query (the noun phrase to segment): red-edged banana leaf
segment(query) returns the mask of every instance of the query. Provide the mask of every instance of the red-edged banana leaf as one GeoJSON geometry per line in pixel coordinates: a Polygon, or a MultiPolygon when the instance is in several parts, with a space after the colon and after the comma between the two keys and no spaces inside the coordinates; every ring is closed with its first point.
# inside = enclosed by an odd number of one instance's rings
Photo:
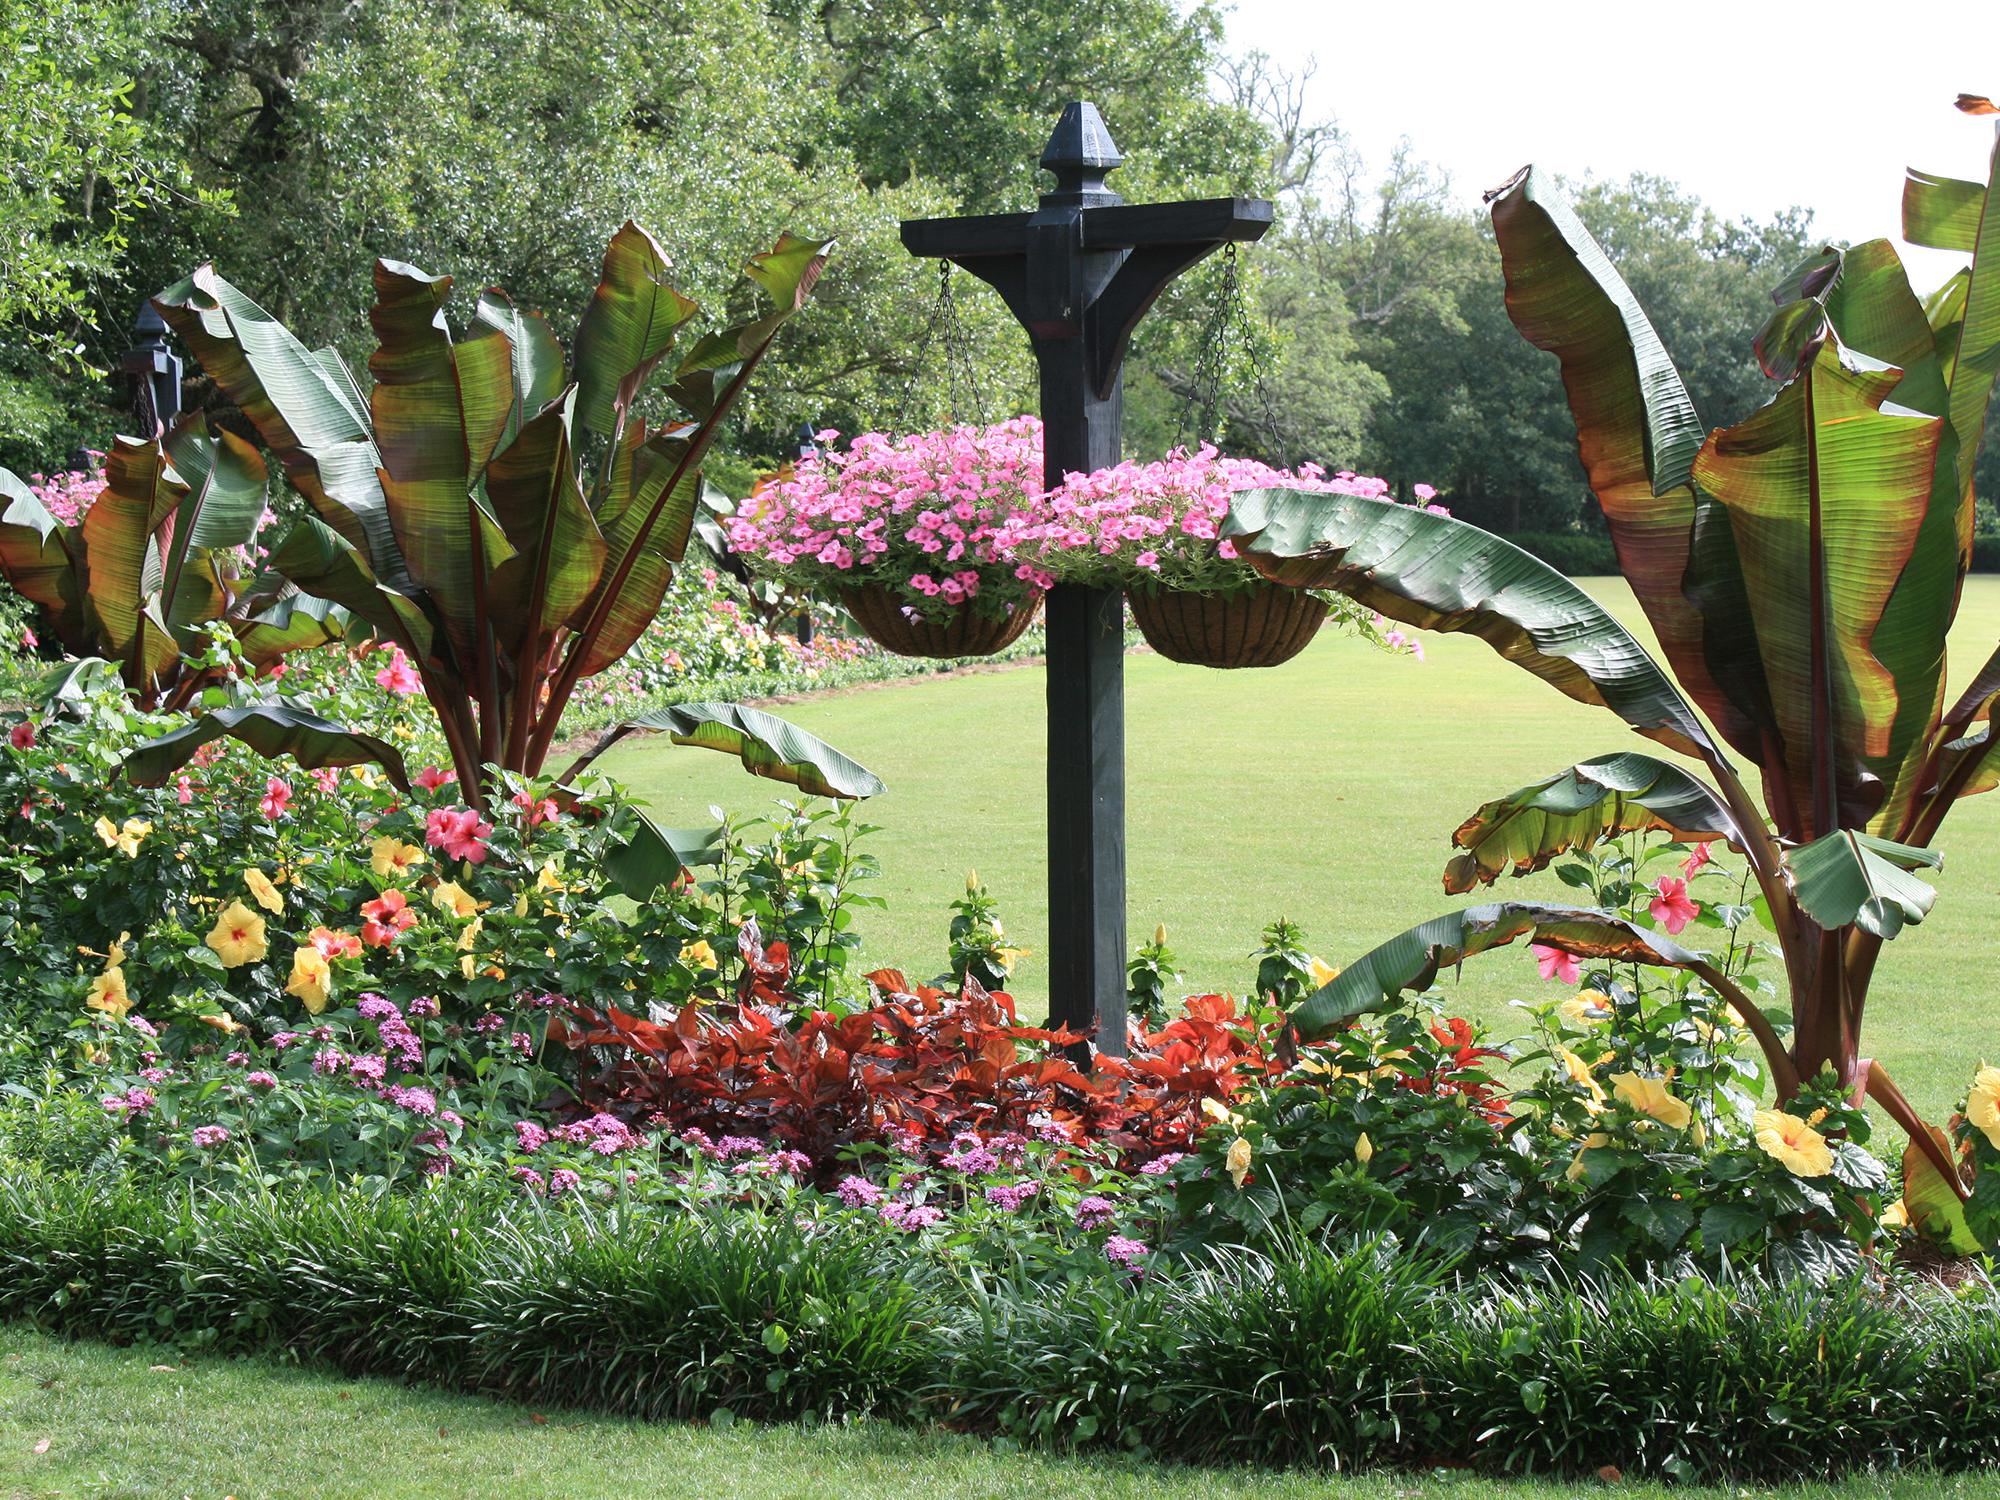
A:
{"type": "Polygon", "coordinates": [[[1994,381],[2000,377],[2000,139],[1997,135],[1990,159],[1986,184],[1936,177],[1913,170],[1907,174],[1903,202],[1904,237],[1913,243],[1972,255],[1973,259],[1951,325],[1950,352],[1944,376],[1950,393],[1950,424],[1957,442],[1957,475],[1967,537],[1971,531],[1974,470],[1994,381]]]}
{"type": "Polygon", "coordinates": [[[410,791],[402,755],[387,741],[334,724],[292,699],[280,697],[271,702],[224,708],[204,713],[189,724],[137,746],[121,761],[121,768],[133,785],[158,786],[188,763],[203,746],[224,738],[237,739],[268,760],[289,754],[307,769],[368,763],[379,764],[399,790],[410,791]]]}
{"type": "Polygon", "coordinates": [[[405,585],[378,474],[380,463],[368,426],[367,409],[351,377],[331,350],[309,351],[266,311],[205,264],[190,277],[156,296],[152,303],[222,391],[244,414],[321,517],[367,555],[373,570],[393,586],[405,585]]]}
{"type": "Polygon", "coordinates": [[[1785,855],[1785,864],[1799,908],[1821,928],[1831,930],[1853,925],[1878,938],[1893,939],[1907,925],[1920,924],[1934,903],[1937,892],[1928,884],[1908,872],[1917,868],[1940,869],[1943,857],[1934,850],[1906,845],[1842,828],[1785,855]]]}
{"type": "Polygon", "coordinates": [[[807,794],[843,799],[861,799],[881,794],[887,788],[877,776],[826,742],[782,718],[743,705],[715,702],[696,702],[666,707],[624,722],[607,732],[563,777],[567,782],[624,737],[637,733],[666,733],[676,745],[693,745],[735,755],[751,774],[797,786],[807,794]]]}
{"type": "Polygon", "coordinates": [[[1680,682],[1728,743],[1754,759],[1770,712],[1755,665],[1755,641],[1703,612],[1732,603],[1722,579],[1712,580],[1707,594],[1693,599],[1682,587],[1689,574],[1698,498],[1689,473],[1705,431],[1670,356],[1629,288],[1553,185],[1529,167],[1492,198],[1491,215],[1503,263],[1508,314],[1524,338],[1558,357],[1588,480],[1605,514],[1621,565],[1680,682]],[[1712,670],[1716,660],[1732,663],[1726,677],[1712,670]]]}
{"type": "Polygon", "coordinates": [[[1901,372],[1849,354],[1829,335],[1816,346],[1773,400],[1737,426],[1711,434],[1695,464],[1696,482],[1728,512],[1764,669],[1772,689],[1784,784],[1793,789],[1794,837],[1806,842],[1838,826],[1898,827],[1919,781],[1942,685],[1944,638],[1958,584],[1956,543],[1947,531],[1927,526],[1944,425],[1940,418],[1881,408],[1901,379],[1901,372]]]}
{"type": "Polygon", "coordinates": [[[1300,1035],[1309,1040],[1346,1021],[1393,1001],[1400,993],[1427,988],[1442,969],[1525,936],[1588,962],[1625,962],[1700,970],[1709,967],[1706,957],[1609,913],[1593,909],[1519,902],[1488,903],[1447,914],[1415,927],[1355,960],[1292,1011],[1291,1018],[1300,1035]]]}
{"type": "Polygon", "coordinates": [[[58,638],[67,650],[80,655],[96,649],[96,627],[86,599],[79,534],[59,521],[17,475],[0,467],[0,571],[17,591],[46,610],[58,638]]]}
{"type": "Polygon", "coordinates": [[[575,344],[575,375],[578,385],[577,419],[587,430],[614,435],[639,388],[671,346],[676,331],[696,312],[696,305],[672,287],[668,259],[651,234],[627,220],[607,247],[599,283],[579,326],[575,344]]]}
{"type": "Polygon", "coordinates": [[[456,348],[466,429],[475,474],[483,472],[493,453],[511,443],[522,427],[560,394],[564,383],[564,359],[560,345],[540,313],[522,313],[503,290],[490,287],[477,301],[472,327],[456,348]],[[496,396],[502,401],[497,416],[490,408],[496,396]]]}
{"type": "Polygon", "coordinates": [[[1508,872],[1517,876],[1539,871],[1564,852],[1588,850],[1602,840],[1638,830],[1659,831],[1684,841],[1733,840],[1739,837],[1735,822],[1714,790],[1682,769],[1640,753],[1623,753],[1592,759],[1480,807],[1453,835],[1453,843],[1464,851],[1448,863],[1443,882],[1448,894],[1463,894],[1508,872]]]}
{"type": "MultiPolygon", "coordinates": [[[[452,285],[450,277],[432,277],[401,263],[381,259],[374,270],[375,302],[369,314],[378,345],[368,364],[375,383],[370,398],[373,433],[382,468],[380,480],[396,542],[414,585],[426,592],[445,626],[455,661],[462,665],[479,660],[484,649],[482,608],[487,574],[496,561],[483,556],[484,529],[478,524],[457,367],[443,309],[452,285]]],[[[480,397],[497,421],[507,402],[480,397]]]]}
{"type": "Polygon", "coordinates": [[[309,515],[291,528],[269,559],[273,570],[310,595],[340,605],[372,628],[381,639],[395,641],[420,660],[432,660],[435,627],[419,601],[381,585],[364,554],[331,527],[309,515]]]}
{"type": "MultiPolygon", "coordinates": [[[[190,491],[173,470],[159,444],[118,437],[105,459],[106,488],[85,514],[81,527],[88,595],[101,632],[103,655],[122,660],[132,651],[148,595],[159,587],[160,562],[153,535],[162,521],[186,499],[190,491]]],[[[135,687],[143,679],[127,673],[135,687]]]]}
{"type": "Polygon", "coordinates": [[[259,669],[294,651],[311,648],[344,639],[350,623],[349,611],[336,604],[292,590],[248,616],[232,619],[231,625],[248,660],[259,669]]]}
{"type": "Polygon", "coordinates": [[[1609,708],[1640,733],[1681,752],[1720,755],[1702,723],[1644,647],[1598,603],[1564,576],[1503,539],[1461,521],[1392,502],[1311,490],[1262,489],[1237,492],[1221,532],[1261,575],[1290,587],[1333,589],[1392,619],[1421,628],[1477,635],[1501,654],[1576,700],[1609,708]]]}
{"type": "MultiPolygon", "coordinates": [[[[1829,330],[1843,349],[1902,371],[1887,400],[1895,407],[1942,419],[1950,402],[1934,333],[1924,306],[1911,289],[1899,255],[1887,240],[1874,240],[1844,251],[1829,248],[1807,262],[1774,296],[1799,298],[1781,307],[1760,338],[1760,354],[1769,372],[1786,381],[1797,377],[1817,354],[1829,330]]],[[[1924,518],[1906,565],[1869,638],[1869,648],[1898,687],[1892,743],[1910,746],[1929,739],[1941,703],[1945,640],[1955,613],[1965,565],[1960,497],[1957,488],[1954,438],[1948,428],[1940,436],[1924,518]]],[[[1912,759],[1906,775],[1887,784],[1882,809],[1872,824],[1877,832],[1893,834],[1905,826],[1922,768],[1912,759]]],[[[1829,557],[1829,571],[1841,570],[1845,560],[1829,557]]]]}
{"type": "Polygon", "coordinates": [[[512,655],[530,638],[538,656],[557,627],[576,624],[599,580],[605,564],[606,544],[578,482],[570,435],[575,396],[574,392],[528,421],[513,441],[494,456],[486,474],[486,492],[495,517],[517,554],[493,571],[491,591],[495,630],[505,649],[512,655]]]}
{"type": "Polygon", "coordinates": [[[773,309],[763,318],[704,335],[681,364],[670,390],[677,402],[694,417],[705,421],[732,401],[731,389],[760,358],[784,323],[805,304],[834,249],[836,242],[807,240],[784,233],[773,249],[750,257],[743,273],[761,288],[773,309]]]}
{"type": "Polygon", "coordinates": [[[702,486],[700,468],[683,464],[691,449],[685,424],[649,434],[636,421],[627,426],[614,460],[609,486],[595,516],[605,544],[605,562],[590,600],[590,612],[603,608],[602,625],[584,649],[578,678],[591,677],[620,659],[652,623],[691,534],[702,486]],[[607,605],[603,596],[615,589],[607,605]]]}

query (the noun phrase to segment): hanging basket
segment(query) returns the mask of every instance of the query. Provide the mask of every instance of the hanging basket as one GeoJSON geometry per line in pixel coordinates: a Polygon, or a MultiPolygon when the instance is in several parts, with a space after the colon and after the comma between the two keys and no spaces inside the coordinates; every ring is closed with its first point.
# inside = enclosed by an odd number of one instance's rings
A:
{"type": "Polygon", "coordinates": [[[1036,591],[1008,616],[992,617],[968,605],[959,606],[948,620],[912,619],[884,586],[871,584],[841,590],[841,601],[866,634],[885,649],[899,655],[937,659],[987,656],[1003,650],[1021,636],[1031,623],[1041,596],[1036,591]]]}
{"type": "Polygon", "coordinates": [[[1222,596],[1164,589],[1131,591],[1129,601],[1134,619],[1148,643],[1161,655],[1182,663],[1225,669],[1277,666],[1297,655],[1310,643],[1327,616],[1329,604],[1304,591],[1261,581],[1252,591],[1222,596]]]}

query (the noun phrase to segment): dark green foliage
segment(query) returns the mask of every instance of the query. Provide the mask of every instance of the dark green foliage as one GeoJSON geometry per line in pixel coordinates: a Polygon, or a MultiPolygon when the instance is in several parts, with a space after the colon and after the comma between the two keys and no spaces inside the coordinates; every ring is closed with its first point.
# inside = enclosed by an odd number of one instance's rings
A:
{"type": "Polygon", "coordinates": [[[702,1215],[632,1203],[547,1206],[443,1183],[414,1198],[343,1192],[226,1195],[163,1189],[108,1174],[65,1177],[27,1167],[0,1180],[0,1315],[77,1335],[219,1353],[272,1353],[357,1374],[393,1375],[555,1407],[580,1406],[648,1417],[914,1415],[1045,1447],[1123,1446],[1168,1459],[1353,1467],[1383,1463],[1583,1474],[1610,1463],[1630,1474],[1748,1482],[1923,1464],[1960,1470],[2000,1459],[2000,1298],[1982,1281],[1954,1293],[1877,1276],[1804,1283],[1606,1280],[1562,1288],[1456,1281],[1447,1265],[1387,1242],[1342,1249],[1293,1244],[1268,1257],[1241,1251],[1137,1275],[1109,1266],[1056,1285],[956,1271],[893,1230],[724,1208],[702,1215]]]}

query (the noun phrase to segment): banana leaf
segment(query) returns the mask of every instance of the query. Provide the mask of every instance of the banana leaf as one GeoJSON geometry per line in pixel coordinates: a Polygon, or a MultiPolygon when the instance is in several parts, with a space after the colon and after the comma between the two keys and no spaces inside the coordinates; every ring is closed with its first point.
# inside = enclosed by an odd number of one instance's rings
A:
{"type": "Polygon", "coordinates": [[[877,776],[827,743],[782,718],[742,705],[714,702],[697,702],[666,707],[624,722],[609,730],[562,778],[566,783],[615,744],[632,734],[665,732],[676,745],[694,745],[735,755],[752,774],[794,785],[808,794],[843,799],[861,799],[881,794],[887,787],[877,776]]]}
{"type": "Polygon", "coordinates": [[[1837,830],[1807,846],[1789,851],[1785,860],[1799,908],[1824,930],[1854,925],[1879,938],[1892,939],[1907,925],[1920,924],[1937,898],[1934,888],[1907,872],[1919,868],[1940,869],[1943,857],[1934,850],[1913,847],[1848,829],[1837,830]]]}
{"type": "Polygon", "coordinates": [[[1831,333],[1821,337],[1774,399],[1743,422],[1710,435],[1694,465],[1696,481],[1727,513],[1775,713],[1775,750],[1763,758],[1767,783],[1791,790],[1786,831],[1803,843],[1838,826],[1899,829],[1917,789],[1943,684],[1944,634],[1957,598],[1959,556],[1949,510],[1934,505],[1933,482],[1946,429],[1941,418],[1883,404],[1902,381],[1902,372],[1845,349],[1831,333]]]}
{"type": "Polygon", "coordinates": [[[650,234],[628,220],[608,244],[599,281],[579,326],[575,346],[575,369],[578,388],[577,420],[588,430],[607,435],[616,434],[638,389],[672,345],[675,333],[696,312],[696,305],[672,287],[667,256],[650,234]]]}
{"type": "Polygon", "coordinates": [[[1733,840],[1739,837],[1735,822],[1714,790],[1679,768],[1639,753],[1623,753],[1591,759],[1480,807],[1453,835],[1453,843],[1465,852],[1454,857],[1445,869],[1445,892],[1460,895],[1482,884],[1492,884],[1503,872],[1522,876],[1537,871],[1565,852],[1587,850],[1604,839],[1639,830],[1660,831],[1683,841],[1733,840]]]}
{"type": "Polygon", "coordinates": [[[45,610],[58,640],[72,653],[83,654],[93,650],[96,634],[86,597],[79,536],[55,517],[18,476],[0,467],[0,571],[19,593],[45,610]]]}
{"type": "Polygon", "coordinates": [[[138,745],[124,757],[120,768],[135,786],[158,786],[188,763],[201,748],[225,737],[237,740],[268,760],[289,754],[307,769],[368,763],[380,765],[395,786],[407,793],[410,789],[403,758],[393,746],[378,737],[350,730],[324,718],[294,700],[280,696],[271,702],[218,709],[202,714],[186,725],[138,745]]]}
{"type": "Polygon", "coordinates": [[[1753,636],[1735,628],[1745,603],[1727,577],[1727,556],[1710,558],[1699,590],[1684,587],[1693,569],[1701,497],[1692,481],[1692,463],[1706,433],[1678,371],[1634,295],[1552,183],[1529,167],[1492,197],[1491,216],[1503,264],[1508,315],[1528,342],[1557,356],[1577,432],[1580,457],[1609,527],[1620,564],[1680,683],[1729,744],[1754,759],[1770,712],[1753,636]]]}
{"type": "Polygon", "coordinates": [[[612,847],[604,858],[604,870],[618,890],[636,901],[645,902],[662,886],[671,885],[686,867],[715,863],[720,851],[720,828],[678,829],[663,827],[638,809],[631,809],[632,824],[623,842],[612,847]]]}
{"type": "Polygon", "coordinates": [[[1985,184],[1936,177],[1911,169],[1906,178],[1903,201],[1904,237],[1913,243],[1967,254],[1973,257],[1939,332],[1939,346],[1950,351],[1944,372],[1949,393],[1949,423],[1955,440],[1956,474],[1962,506],[1963,533],[1969,544],[1972,525],[1975,467],[1991,393],[2000,372],[2000,136],[1996,136],[1985,184]]]}
{"type": "Polygon", "coordinates": [[[1701,970],[1709,969],[1707,958],[1611,913],[1595,909],[1521,902],[1483,904],[1440,916],[1409,930],[1355,960],[1292,1011],[1291,1020],[1302,1038],[1311,1039],[1346,1021],[1390,1003],[1404,991],[1427,989],[1441,969],[1525,936],[1587,961],[1626,962],[1701,970]]]}
{"type": "Polygon", "coordinates": [[[1640,733],[1680,752],[1722,758],[1705,726],[1644,647],[1595,600],[1560,573],[1505,540],[1453,518],[1385,501],[1311,490],[1260,489],[1237,492],[1221,533],[1260,574],[1285,586],[1336,590],[1383,615],[1420,628],[1472,634],[1573,699],[1609,708],[1640,733]]]}

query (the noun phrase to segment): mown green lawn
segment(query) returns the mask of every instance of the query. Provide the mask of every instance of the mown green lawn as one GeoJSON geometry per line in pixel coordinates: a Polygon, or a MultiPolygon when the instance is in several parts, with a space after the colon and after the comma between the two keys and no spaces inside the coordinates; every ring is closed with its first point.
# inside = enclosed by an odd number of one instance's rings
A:
{"type": "Polygon", "coordinates": [[[837,1427],[652,1425],[557,1411],[544,1412],[366,1380],[350,1380],[255,1362],[208,1360],[58,1342],[18,1328],[0,1328],[0,1500],[120,1496],[255,1500],[466,1496],[486,1500],[620,1500],[634,1496],[712,1500],[786,1500],[821,1495],[847,1500],[955,1500],[1082,1496],[1108,1500],[1551,1500],[1601,1493],[1655,1500],[1759,1500],[1766,1496],[1851,1500],[1893,1493],[1911,1500],[1965,1500],[2000,1493],[2000,1483],[1986,1476],[1879,1478],[1786,1490],[1663,1487],[1636,1483],[1488,1481],[1448,1475],[1390,1474],[1356,1478],[1183,1469],[1003,1452],[979,1440],[870,1422],[837,1427]]]}
{"type": "MultiPolygon", "coordinates": [[[[1127,663],[1130,929],[1135,936],[1164,921],[1194,988],[1243,988],[1260,927],[1282,913],[1304,923],[1318,951],[1337,963],[1454,904],[1439,884],[1451,831],[1480,803],[1590,756],[1622,748],[1653,749],[1606,712],[1571,702],[1469,638],[1426,636],[1423,664],[1327,634],[1303,656],[1279,670],[1219,673],[1136,654],[1127,663]]],[[[1045,940],[1043,672],[1034,668],[919,681],[800,701],[780,710],[878,771],[891,790],[868,806],[889,910],[865,914],[866,958],[928,974],[943,964],[946,907],[973,865],[1002,899],[1010,936],[1037,950],[1045,940]]],[[[2000,1056],[1994,976],[2000,968],[2000,794],[1967,801],[1945,826],[1941,899],[1933,917],[1889,946],[1875,981],[1865,1048],[1884,1060],[1924,1111],[1943,1113],[1984,1055],[2000,1056]]],[[[754,811],[777,792],[722,759],[654,741],[623,746],[608,761],[671,822],[693,823],[710,804],[754,811]]],[[[1479,960],[1448,986],[1454,1006],[1509,1030],[1508,1001],[1540,986],[1524,951],[1479,960]]],[[[1971,578],[1953,645],[1954,692],[2000,641],[2000,577],[1971,578]]],[[[1018,972],[1016,991],[1036,1014],[1046,1001],[1046,969],[1031,956],[1018,972]]],[[[1644,626],[1621,579],[1586,584],[1627,621],[1644,626]]],[[[1562,900],[1567,889],[1547,874],[1502,888],[1562,900]]]]}

